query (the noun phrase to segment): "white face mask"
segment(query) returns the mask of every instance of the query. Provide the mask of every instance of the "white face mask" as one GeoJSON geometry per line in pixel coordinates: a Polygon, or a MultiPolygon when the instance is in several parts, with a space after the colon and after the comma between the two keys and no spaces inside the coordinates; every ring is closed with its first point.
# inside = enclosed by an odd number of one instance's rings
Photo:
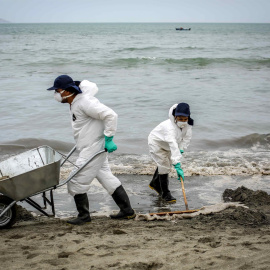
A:
{"type": "Polygon", "coordinates": [[[176,123],[179,128],[184,128],[187,124],[187,122],[185,122],[177,121],[176,123]]]}
{"type": "Polygon", "coordinates": [[[59,102],[62,102],[63,99],[61,95],[64,91],[64,90],[60,92],[54,92],[54,99],[59,102]]]}
{"type": "Polygon", "coordinates": [[[61,94],[66,90],[64,90],[60,92],[55,92],[54,95],[54,99],[59,102],[62,102],[63,100],[68,98],[74,95],[74,93],[68,96],[64,97],[61,96],[61,94]]]}

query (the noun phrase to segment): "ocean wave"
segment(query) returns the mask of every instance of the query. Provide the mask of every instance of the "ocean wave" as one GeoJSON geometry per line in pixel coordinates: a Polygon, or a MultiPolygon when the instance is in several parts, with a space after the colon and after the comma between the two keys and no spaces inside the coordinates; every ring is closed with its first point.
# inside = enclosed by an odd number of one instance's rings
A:
{"type": "MultiPolygon", "coordinates": [[[[165,67],[176,66],[185,69],[190,69],[205,68],[213,66],[215,67],[219,66],[232,67],[239,67],[256,69],[265,67],[270,69],[270,58],[247,59],[241,58],[205,58],[201,57],[191,58],[163,58],[156,56],[147,56],[120,58],[109,59],[109,60],[100,62],[100,61],[94,59],[90,59],[86,57],[82,58],[78,57],[77,58],[75,53],[68,61],[68,62],[74,66],[78,65],[89,66],[93,65],[101,67],[133,68],[139,66],[144,65],[167,66],[165,67]]],[[[56,66],[60,67],[66,64],[62,64],[67,62],[67,60],[68,59],[56,57],[52,59],[33,59],[26,62],[22,62],[18,63],[18,66],[31,67],[56,66]]]]}
{"type": "MultiPolygon", "coordinates": [[[[199,175],[203,175],[207,176],[214,175],[252,175],[257,174],[266,175],[270,175],[270,152],[257,152],[247,149],[235,149],[237,150],[219,151],[210,151],[186,152],[183,157],[183,161],[181,163],[186,176],[199,175]]],[[[139,156],[133,155],[122,155],[117,157],[110,157],[110,163],[113,172],[119,174],[141,174],[152,175],[157,167],[148,155],[143,155],[139,156]]],[[[172,168],[170,176],[172,177],[176,177],[176,172],[172,168]]]]}
{"type": "Polygon", "coordinates": [[[149,51],[161,49],[160,47],[154,46],[149,46],[147,47],[140,47],[142,48],[136,47],[130,47],[116,50],[113,52],[122,52],[129,51],[127,52],[138,51],[149,51]]]}
{"type": "Polygon", "coordinates": [[[169,47],[165,48],[167,47],[150,46],[147,46],[149,47],[130,47],[116,50],[113,52],[127,52],[140,51],[138,52],[145,51],[149,51],[162,50],[166,50],[168,51],[173,49],[182,50],[201,50],[206,49],[202,47],[190,46],[174,48],[169,47]]]}
{"type": "Polygon", "coordinates": [[[156,57],[137,57],[135,58],[121,58],[113,60],[112,63],[115,65],[120,65],[134,66],[140,64],[146,64],[153,61],[154,60],[156,60],[156,57]]]}
{"type": "Polygon", "coordinates": [[[270,49],[270,46],[259,46],[257,47],[244,47],[236,49],[236,51],[256,51],[260,50],[258,51],[266,50],[266,51],[270,49]]]}
{"type": "Polygon", "coordinates": [[[41,146],[45,145],[49,146],[58,151],[65,153],[67,153],[73,148],[74,144],[55,140],[51,140],[32,138],[26,138],[24,139],[19,139],[14,141],[1,143],[0,146],[0,150],[1,156],[4,155],[16,154],[31,149],[41,146]]]}
{"type": "MultiPolygon", "coordinates": [[[[120,58],[112,60],[108,63],[109,65],[111,64],[115,66],[124,66],[133,67],[137,65],[141,65],[148,64],[162,66],[168,66],[172,65],[179,66],[185,68],[202,68],[213,65],[218,66],[216,65],[223,66],[240,66],[246,68],[255,68],[266,67],[270,68],[270,58],[255,59],[229,58],[204,58],[200,57],[196,58],[184,58],[180,59],[172,58],[167,58],[163,59],[158,57],[132,57],[130,58],[120,58]]],[[[105,62],[104,65],[107,65],[105,62]]]]}
{"type": "MultiPolygon", "coordinates": [[[[234,139],[215,142],[211,141],[203,141],[202,143],[207,145],[206,150],[186,151],[183,156],[182,167],[186,176],[199,175],[205,176],[220,175],[270,175],[270,134],[255,134],[257,133],[234,139]]],[[[156,169],[156,165],[148,154],[136,155],[138,154],[125,154],[117,152],[109,154],[109,163],[114,174],[127,174],[152,175],[156,169]]],[[[4,160],[8,157],[39,146],[48,145],[61,153],[66,154],[71,150],[74,145],[69,143],[51,140],[37,139],[21,139],[16,141],[0,144],[0,161],[4,160]]],[[[68,163],[63,169],[66,177],[72,169],[72,165],[68,163]]],[[[176,172],[172,168],[170,176],[176,178],[176,172]]],[[[77,156],[76,154],[69,159],[74,162],[77,156]]]]}
{"type": "MultiPolygon", "coordinates": [[[[270,175],[270,152],[255,152],[249,149],[235,149],[237,150],[219,151],[204,151],[188,152],[184,153],[183,159],[181,163],[185,176],[211,176],[220,175],[233,176],[262,175],[270,175]]],[[[119,175],[123,174],[132,175],[152,175],[156,169],[156,165],[149,155],[118,154],[109,154],[109,161],[112,172],[119,175]]],[[[72,169],[71,165],[68,164],[62,171],[62,175],[63,179],[67,178],[72,169]]],[[[175,178],[177,177],[176,172],[172,167],[171,172],[168,176],[175,178]]]]}
{"type": "Polygon", "coordinates": [[[253,133],[242,137],[225,140],[209,141],[211,140],[202,140],[201,142],[205,147],[213,149],[235,149],[248,148],[254,151],[258,150],[260,151],[267,150],[265,151],[270,150],[270,134],[263,134],[253,133]]]}
{"type": "Polygon", "coordinates": [[[270,67],[270,58],[258,59],[252,59],[232,58],[204,58],[198,57],[200,58],[192,58],[174,59],[170,58],[164,60],[165,63],[179,65],[191,65],[203,67],[215,64],[222,65],[237,65],[245,67],[254,67],[263,66],[270,67]]]}
{"type": "MultiPolygon", "coordinates": [[[[191,146],[192,149],[204,149],[215,150],[219,151],[222,150],[241,149],[245,148],[254,151],[270,151],[270,133],[266,134],[253,133],[251,134],[235,138],[220,140],[205,140],[201,139],[193,143],[191,146]]],[[[51,140],[40,138],[23,138],[18,140],[2,142],[0,144],[0,153],[2,154],[9,153],[13,151],[28,150],[39,146],[46,145],[50,146],[56,150],[65,152],[69,152],[74,145],[73,143],[56,140],[51,140]]],[[[134,143],[141,143],[142,138],[141,140],[134,143]]]]}
{"type": "Polygon", "coordinates": [[[184,47],[180,47],[177,49],[182,50],[201,50],[199,51],[206,49],[205,47],[201,47],[191,46],[188,46],[184,47]]]}
{"type": "MultiPolygon", "coordinates": [[[[209,152],[205,151],[193,152],[186,152],[181,163],[185,176],[206,176],[225,175],[229,176],[240,175],[244,176],[251,175],[270,175],[270,153],[255,153],[249,150],[239,150],[221,151],[215,151],[209,152]]],[[[136,155],[114,154],[109,156],[109,161],[111,169],[114,174],[143,175],[153,175],[156,168],[156,164],[152,160],[149,155],[136,155]]],[[[63,179],[67,178],[72,169],[69,165],[62,172],[63,179]]],[[[177,177],[176,172],[172,167],[171,172],[169,176],[175,178],[177,177]]]]}

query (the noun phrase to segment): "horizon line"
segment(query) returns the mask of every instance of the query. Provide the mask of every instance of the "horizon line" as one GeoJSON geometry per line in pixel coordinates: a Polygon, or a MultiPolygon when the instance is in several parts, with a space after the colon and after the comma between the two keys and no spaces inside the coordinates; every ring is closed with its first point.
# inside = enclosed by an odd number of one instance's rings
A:
{"type": "Polygon", "coordinates": [[[106,24],[113,23],[135,23],[150,23],[148,24],[155,23],[183,23],[185,24],[190,23],[188,24],[197,23],[202,23],[209,24],[207,23],[226,24],[231,24],[235,23],[240,24],[269,24],[270,22],[139,22],[141,21],[135,22],[17,22],[3,21],[5,22],[0,22],[0,24],[39,24],[61,24],[73,23],[76,24],[76,23],[81,24],[86,23],[86,24],[102,23],[106,24]]]}

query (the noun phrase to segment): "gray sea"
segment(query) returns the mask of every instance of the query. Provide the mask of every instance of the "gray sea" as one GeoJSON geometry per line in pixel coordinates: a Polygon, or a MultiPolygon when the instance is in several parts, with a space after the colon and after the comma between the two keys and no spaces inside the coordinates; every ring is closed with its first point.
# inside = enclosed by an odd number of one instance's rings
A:
{"type": "MultiPolygon", "coordinates": [[[[49,145],[63,153],[67,153],[74,144],[70,123],[68,105],[57,103],[53,98],[53,93],[46,90],[58,75],[68,74],[75,80],[89,80],[98,84],[99,92],[96,97],[102,102],[112,108],[119,115],[118,130],[114,139],[119,149],[109,157],[111,165],[118,173],[126,175],[120,177],[129,192],[138,211],[152,211],[154,207],[168,207],[156,202],[157,198],[147,186],[151,176],[142,176],[152,172],[151,160],[148,154],[147,141],[148,134],[158,124],[168,118],[168,110],[173,104],[183,102],[189,103],[194,121],[193,137],[182,164],[186,175],[185,183],[188,197],[195,207],[220,201],[222,191],[228,187],[236,187],[242,184],[254,189],[260,188],[270,193],[270,75],[270,24],[252,24],[148,23],[115,23],[81,24],[0,24],[0,79],[1,83],[0,130],[0,160],[41,145],[49,145]],[[191,28],[191,31],[175,31],[176,27],[191,28]],[[141,174],[137,178],[132,174],[141,174]]],[[[93,185],[93,190],[89,194],[97,211],[114,208],[107,195],[93,185]],[[110,201],[101,207],[97,196],[100,192],[110,201]]],[[[59,212],[69,212],[70,208],[62,202],[69,196],[61,188],[58,199],[59,212]]],[[[177,195],[178,183],[172,177],[171,184],[177,195]]],[[[172,207],[176,209],[184,206],[180,198],[180,202],[172,207]]]]}

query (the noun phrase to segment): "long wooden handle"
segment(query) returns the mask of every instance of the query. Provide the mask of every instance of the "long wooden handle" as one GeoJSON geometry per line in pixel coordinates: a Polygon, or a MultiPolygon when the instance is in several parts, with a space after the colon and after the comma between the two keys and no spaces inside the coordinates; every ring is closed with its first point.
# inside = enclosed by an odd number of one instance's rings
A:
{"type": "Polygon", "coordinates": [[[186,210],[189,210],[188,205],[186,198],[185,190],[184,186],[184,182],[181,176],[180,177],[182,188],[183,195],[185,204],[186,210]]]}
{"type": "Polygon", "coordinates": [[[149,213],[150,216],[156,215],[161,216],[170,215],[177,214],[192,213],[200,211],[197,209],[194,210],[179,211],[167,212],[163,212],[153,213],[149,213]]]}

